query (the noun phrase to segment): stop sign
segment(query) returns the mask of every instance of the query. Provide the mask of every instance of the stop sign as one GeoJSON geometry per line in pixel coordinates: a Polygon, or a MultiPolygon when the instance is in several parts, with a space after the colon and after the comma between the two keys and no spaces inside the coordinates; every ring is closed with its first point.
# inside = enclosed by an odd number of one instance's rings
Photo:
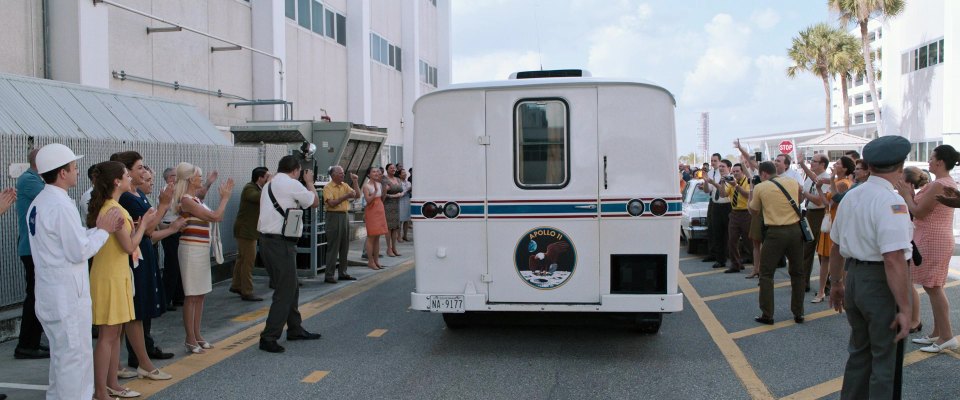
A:
{"type": "Polygon", "coordinates": [[[779,149],[782,154],[788,154],[792,152],[794,148],[794,147],[793,143],[789,140],[782,140],[779,145],[779,149]]]}

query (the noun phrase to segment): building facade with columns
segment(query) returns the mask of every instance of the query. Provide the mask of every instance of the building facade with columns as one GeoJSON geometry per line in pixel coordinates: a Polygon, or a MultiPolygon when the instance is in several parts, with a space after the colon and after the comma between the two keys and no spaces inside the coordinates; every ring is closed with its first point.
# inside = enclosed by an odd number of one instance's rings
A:
{"type": "Polygon", "coordinates": [[[413,103],[419,96],[451,82],[450,0],[9,0],[0,18],[5,30],[5,40],[0,42],[0,72],[50,79],[168,98],[194,105],[229,137],[229,126],[252,120],[276,120],[284,118],[283,105],[233,106],[229,104],[259,100],[278,100],[292,102],[292,119],[330,119],[387,128],[388,136],[383,158],[392,161],[411,160],[413,103]]]}

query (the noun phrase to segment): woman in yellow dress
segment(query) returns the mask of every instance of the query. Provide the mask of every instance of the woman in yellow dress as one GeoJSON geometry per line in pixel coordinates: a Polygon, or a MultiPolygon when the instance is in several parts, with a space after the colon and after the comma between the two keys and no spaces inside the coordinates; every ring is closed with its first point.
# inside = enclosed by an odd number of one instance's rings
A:
{"type": "Polygon", "coordinates": [[[125,221],[123,228],[111,235],[105,244],[94,257],[91,269],[90,284],[93,312],[93,324],[99,326],[99,335],[94,351],[95,398],[102,400],[117,396],[125,398],[139,396],[136,392],[120,386],[116,372],[119,368],[120,340],[123,325],[134,319],[133,291],[131,267],[131,254],[137,260],[138,245],[143,236],[145,227],[154,225],[161,216],[153,208],[144,214],[142,221],[135,227],[129,215],[118,202],[120,195],[130,190],[131,178],[127,169],[121,162],[108,161],[95,165],[92,176],[93,190],[88,209],[100,211],[89,213],[87,217],[88,226],[94,226],[98,217],[115,208],[119,210],[125,221]]]}
{"type": "MultiPolygon", "coordinates": [[[[853,186],[852,178],[855,168],[855,164],[852,158],[843,156],[834,163],[830,180],[829,191],[821,190],[823,188],[818,187],[818,191],[825,196],[825,201],[832,221],[836,219],[839,202],[834,200],[834,196],[844,193],[853,186]]],[[[825,232],[821,231],[820,237],[817,247],[817,253],[820,261],[819,290],[811,302],[816,303],[822,302],[826,293],[826,285],[828,281],[829,262],[830,254],[833,243],[830,237],[830,232],[825,232]]]]}

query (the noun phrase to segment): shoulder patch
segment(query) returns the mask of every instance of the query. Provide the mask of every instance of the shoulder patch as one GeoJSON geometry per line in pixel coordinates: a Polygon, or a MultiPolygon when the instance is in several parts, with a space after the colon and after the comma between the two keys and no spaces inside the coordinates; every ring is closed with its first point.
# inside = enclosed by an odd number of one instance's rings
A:
{"type": "Polygon", "coordinates": [[[891,207],[894,214],[906,214],[908,213],[908,209],[906,205],[899,204],[897,205],[892,205],[891,207]]]}
{"type": "Polygon", "coordinates": [[[28,229],[31,237],[36,235],[36,220],[37,212],[36,207],[32,207],[29,211],[28,216],[28,229]]]}

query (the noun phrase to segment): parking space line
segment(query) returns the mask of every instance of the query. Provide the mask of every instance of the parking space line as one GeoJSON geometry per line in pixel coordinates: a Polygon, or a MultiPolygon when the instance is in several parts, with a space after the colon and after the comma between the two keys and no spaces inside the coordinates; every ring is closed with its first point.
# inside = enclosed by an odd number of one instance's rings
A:
{"type": "Polygon", "coordinates": [[[245,313],[231,319],[231,321],[236,322],[248,322],[256,320],[265,316],[269,313],[269,307],[263,307],[265,308],[258,309],[251,312],[245,313]]]}
{"type": "MultiPolygon", "coordinates": [[[[161,381],[142,379],[128,383],[126,386],[141,393],[143,400],[188,378],[258,343],[259,335],[265,326],[265,322],[261,322],[214,344],[216,348],[202,355],[192,355],[184,357],[178,361],[163,367],[163,371],[173,375],[173,379],[161,381]]],[[[299,305],[299,309],[303,320],[308,319],[337,305],[411,270],[414,264],[412,259],[384,272],[381,272],[307,303],[299,305]]]]}
{"type": "Polygon", "coordinates": [[[386,329],[374,329],[374,330],[370,332],[367,336],[367,337],[378,338],[383,336],[388,330],[386,329]]]}
{"type": "Polygon", "coordinates": [[[716,270],[702,272],[687,274],[684,275],[688,278],[700,276],[710,275],[722,273],[724,272],[724,269],[714,269],[716,270]]]}
{"type": "Polygon", "coordinates": [[[678,279],[679,286],[713,340],[752,399],[773,399],[774,397],[748,361],[743,352],[723,327],[717,318],[696,291],[685,276],[681,275],[678,279]]]}
{"type": "MultiPolygon", "coordinates": [[[[840,391],[842,387],[843,375],[823,383],[819,384],[784,397],[780,400],[815,399],[825,397],[840,391]]],[[[934,353],[927,353],[917,350],[905,354],[904,359],[904,368],[921,361],[928,359],[935,355],[934,353]]]]}
{"type": "Polygon", "coordinates": [[[680,262],[690,260],[703,258],[699,256],[689,256],[691,257],[686,257],[679,259],[680,262]]]}
{"type": "Polygon", "coordinates": [[[303,379],[301,382],[304,383],[309,383],[313,384],[318,382],[328,375],[330,371],[314,371],[303,379]]]}
{"type": "MultiPolygon", "coordinates": [[[[754,287],[756,288],[745,289],[721,294],[709,296],[703,298],[704,301],[710,301],[733,297],[746,294],[755,293],[759,293],[759,287],[754,287]]],[[[779,288],[790,286],[791,282],[788,280],[786,281],[780,282],[773,285],[774,289],[779,288]]],[[[810,278],[811,282],[819,280],[819,277],[815,276],[810,278]]]]}
{"type": "Polygon", "coordinates": [[[48,390],[49,386],[47,385],[36,385],[28,384],[10,383],[6,383],[0,382],[0,388],[12,389],[29,390],[33,390],[44,391],[48,390]]]}
{"type": "MultiPolygon", "coordinates": [[[[730,334],[733,339],[738,339],[787,327],[797,325],[792,319],[789,320],[781,321],[771,325],[764,325],[735,332],[730,334]]],[[[831,309],[825,310],[810,314],[804,315],[805,322],[841,314],[831,309]]]]}

